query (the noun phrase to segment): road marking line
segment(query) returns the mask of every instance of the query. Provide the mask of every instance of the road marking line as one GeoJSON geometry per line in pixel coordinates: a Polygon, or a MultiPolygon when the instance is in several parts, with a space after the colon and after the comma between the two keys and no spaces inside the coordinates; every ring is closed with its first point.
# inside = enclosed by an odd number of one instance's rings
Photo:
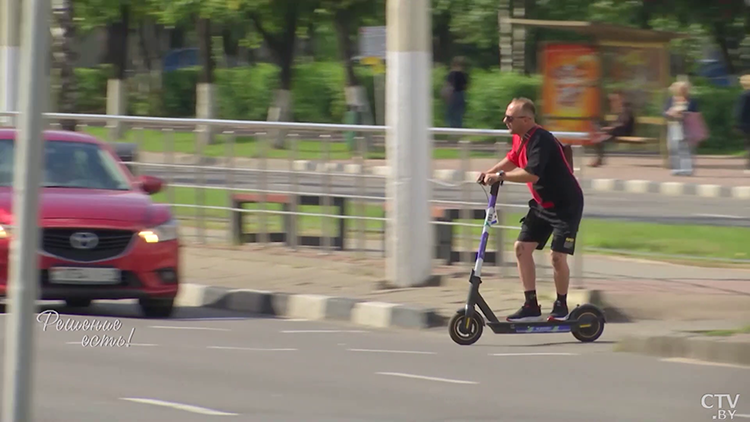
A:
{"type": "Polygon", "coordinates": [[[196,327],[170,326],[149,326],[149,328],[160,329],[169,329],[192,330],[199,330],[220,331],[231,331],[228,329],[223,328],[203,327],[196,327]]]}
{"type": "Polygon", "coordinates": [[[233,350],[258,351],[296,351],[299,349],[289,348],[253,348],[225,346],[206,346],[210,349],[233,350]]]}
{"type": "Polygon", "coordinates": [[[310,321],[309,319],[301,318],[279,318],[276,320],[280,321],[289,322],[305,322],[310,321]]]}
{"type": "Polygon", "coordinates": [[[413,354],[420,354],[433,355],[437,354],[436,352],[416,351],[392,350],[367,349],[347,349],[347,351],[356,352],[365,352],[380,353],[413,354]]]}
{"type": "Polygon", "coordinates": [[[502,353],[488,354],[491,356],[567,356],[578,355],[578,353],[553,352],[552,352],[532,352],[528,353],[502,353]]]}
{"type": "Polygon", "coordinates": [[[252,318],[246,317],[187,317],[183,318],[170,318],[178,321],[223,321],[244,320],[248,320],[252,318]]]}
{"type": "Polygon", "coordinates": [[[417,379],[441,382],[460,384],[479,384],[478,382],[470,381],[458,380],[441,378],[424,376],[410,374],[390,372],[376,372],[376,374],[381,375],[401,377],[417,379]]]}
{"type": "Polygon", "coordinates": [[[220,416],[236,416],[239,414],[220,411],[196,406],[178,403],[146,398],[120,398],[123,400],[134,402],[159,406],[168,407],[189,412],[207,415],[220,416]]]}
{"type": "Polygon", "coordinates": [[[357,330],[284,330],[280,332],[283,333],[364,333],[367,331],[357,330]]]}
{"type": "MultiPolygon", "coordinates": [[[[134,343],[130,343],[129,346],[136,346],[147,347],[152,346],[150,347],[157,346],[159,345],[155,344],[148,344],[134,343]]],[[[71,342],[66,342],[66,344],[71,345],[82,345],[82,341],[69,341],[71,342]]]]}
{"type": "Polygon", "coordinates": [[[728,367],[744,369],[750,369],[750,366],[746,366],[726,363],[714,362],[705,361],[693,359],[676,357],[674,358],[664,358],[660,359],[661,361],[675,363],[679,363],[699,365],[728,367]]]}

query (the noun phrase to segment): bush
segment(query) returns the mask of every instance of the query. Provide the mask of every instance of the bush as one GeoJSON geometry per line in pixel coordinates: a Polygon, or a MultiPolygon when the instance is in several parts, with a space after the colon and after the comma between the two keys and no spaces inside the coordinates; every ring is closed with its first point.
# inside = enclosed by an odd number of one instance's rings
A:
{"type": "Polygon", "coordinates": [[[698,108],[702,113],[710,132],[710,138],[700,146],[699,152],[715,152],[744,150],[744,139],[735,131],[736,123],[734,109],[742,90],[738,87],[719,87],[698,83],[694,88],[694,95],[696,99],[698,108]]]}
{"type": "MultiPolygon", "coordinates": [[[[259,64],[252,66],[216,70],[217,115],[220,119],[265,120],[275,92],[279,85],[279,68],[271,64],[259,64]]],[[[338,62],[298,63],[295,68],[292,92],[294,121],[329,123],[343,123],[346,110],[344,91],[344,67],[338,62]]],[[[506,106],[512,98],[522,96],[537,100],[541,94],[542,76],[527,76],[491,70],[474,69],[470,73],[470,86],[467,95],[467,112],[464,120],[466,127],[505,129],[502,119],[506,106]]],[[[134,89],[129,89],[129,110],[131,114],[171,117],[191,117],[195,115],[196,87],[199,68],[185,68],[162,74],[162,90],[145,96],[134,89]]],[[[701,151],[725,151],[742,149],[742,140],[734,132],[733,108],[741,89],[716,87],[705,83],[697,82],[695,94],[711,132],[711,138],[701,146],[701,151]]],[[[80,90],[77,103],[78,113],[105,113],[107,67],[76,70],[80,90]]],[[[432,73],[433,99],[433,124],[437,127],[445,126],[445,105],[439,94],[448,70],[442,66],[435,66],[432,73]]],[[[356,72],[362,84],[366,87],[371,108],[375,109],[373,75],[369,67],[357,67],[356,72]]],[[[650,104],[639,115],[660,116],[661,104],[650,104]]]]}
{"type": "Polygon", "coordinates": [[[106,68],[78,68],[74,70],[77,88],[76,103],[76,113],[89,114],[97,114],[104,113],[106,109],[106,104],[107,82],[108,74],[106,68]]]}

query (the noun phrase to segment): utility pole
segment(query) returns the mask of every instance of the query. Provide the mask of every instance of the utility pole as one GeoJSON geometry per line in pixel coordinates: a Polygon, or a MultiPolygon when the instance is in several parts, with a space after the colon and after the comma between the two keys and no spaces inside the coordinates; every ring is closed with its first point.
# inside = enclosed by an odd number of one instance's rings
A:
{"type": "Polygon", "coordinates": [[[42,130],[45,125],[43,114],[49,101],[48,88],[48,48],[51,11],[50,0],[24,0],[23,22],[21,34],[19,115],[15,122],[18,131],[15,142],[15,168],[13,186],[13,227],[9,258],[8,312],[6,330],[2,416],[2,422],[32,422],[32,390],[34,351],[34,329],[39,280],[38,251],[39,240],[38,213],[41,172],[44,164],[42,130]]]}
{"type": "Polygon", "coordinates": [[[386,66],[386,137],[388,174],[386,184],[389,218],[387,223],[386,268],[387,279],[395,285],[402,287],[428,284],[432,277],[432,259],[434,252],[434,228],[431,221],[430,202],[432,188],[429,181],[432,171],[432,138],[430,130],[432,123],[432,48],[430,0],[387,0],[386,20],[386,66]]]}

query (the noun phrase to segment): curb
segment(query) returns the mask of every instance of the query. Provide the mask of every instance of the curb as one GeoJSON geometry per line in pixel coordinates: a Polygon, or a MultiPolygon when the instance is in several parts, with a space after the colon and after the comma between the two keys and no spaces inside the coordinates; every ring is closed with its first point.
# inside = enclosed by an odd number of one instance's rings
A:
{"type": "Polygon", "coordinates": [[[720,338],[682,334],[673,334],[660,336],[626,336],[615,345],[615,351],[635,353],[666,358],[684,358],[719,363],[750,366],[750,341],[733,339],[732,337],[720,338]]]}
{"type": "Polygon", "coordinates": [[[177,300],[177,306],[193,306],[289,318],[301,318],[316,321],[331,321],[348,322],[358,325],[376,328],[392,328],[425,329],[446,326],[447,320],[432,309],[394,303],[370,301],[341,297],[311,294],[296,294],[246,289],[234,289],[196,284],[182,284],[177,300]]]}
{"type": "MultiPolygon", "coordinates": [[[[750,186],[726,186],[714,184],[699,184],[676,182],[658,182],[646,180],[596,179],[584,179],[583,184],[584,189],[605,192],[619,192],[635,194],[660,194],[670,196],[689,196],[705,198],[729,198],[750,200],[750,186]]],[[[296,160],[293,165],[294,170],[301,171],[341,173],[348,174],[359,174],[363,171],[359,164],[326,163],[308,160],[296,160]]],[[[480,173],[476,171],[470,171],[463,173],[459,170],[447,169],[435,169],[433,173],[433,179],[451,183],[474,182],[480,173]]],[[[365,174],[383,176],[387,176],[389,167],[385,166],[367,166],[365,174]]]]}
{"type": "MultiPolygon", "coordinates": [[[[315,321],[330,321],[347,322],[356,325],[374,328],[427,329],[442,327],[446,327],[450,317],[441,314],[435,309],[411,305],[314,294],[296,294],[247,289],[234,289],[190,283],[181,285],[176,304],[180,306],[201,307],[289,318],[300,318],[315,321]]],[[[598,300],[595,292],[581,289],[571,289],[567,298],[572,307],[576,304],[591,303],[598,300]]]]}

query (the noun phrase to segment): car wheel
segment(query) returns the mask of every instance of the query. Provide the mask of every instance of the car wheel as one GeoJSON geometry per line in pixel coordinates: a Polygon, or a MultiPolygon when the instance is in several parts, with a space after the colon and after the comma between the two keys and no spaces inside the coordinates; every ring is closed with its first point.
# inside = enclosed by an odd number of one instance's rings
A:
{"type": "Polygon", "coordinates": [[[164,298],[147,298],[139,301],[143,314],[148,318],[167,318],[172,314],[174,307],[174,298],[162,299],[164,298]]]}
{"type": "Polygon", "coordinates": [[[92,301],[91,299],[81,298],[75,298],[73,299],[68,299],[66,300],[66,304],[68,307],[81,308],[87,307],[91,305],[92,301]]]}

